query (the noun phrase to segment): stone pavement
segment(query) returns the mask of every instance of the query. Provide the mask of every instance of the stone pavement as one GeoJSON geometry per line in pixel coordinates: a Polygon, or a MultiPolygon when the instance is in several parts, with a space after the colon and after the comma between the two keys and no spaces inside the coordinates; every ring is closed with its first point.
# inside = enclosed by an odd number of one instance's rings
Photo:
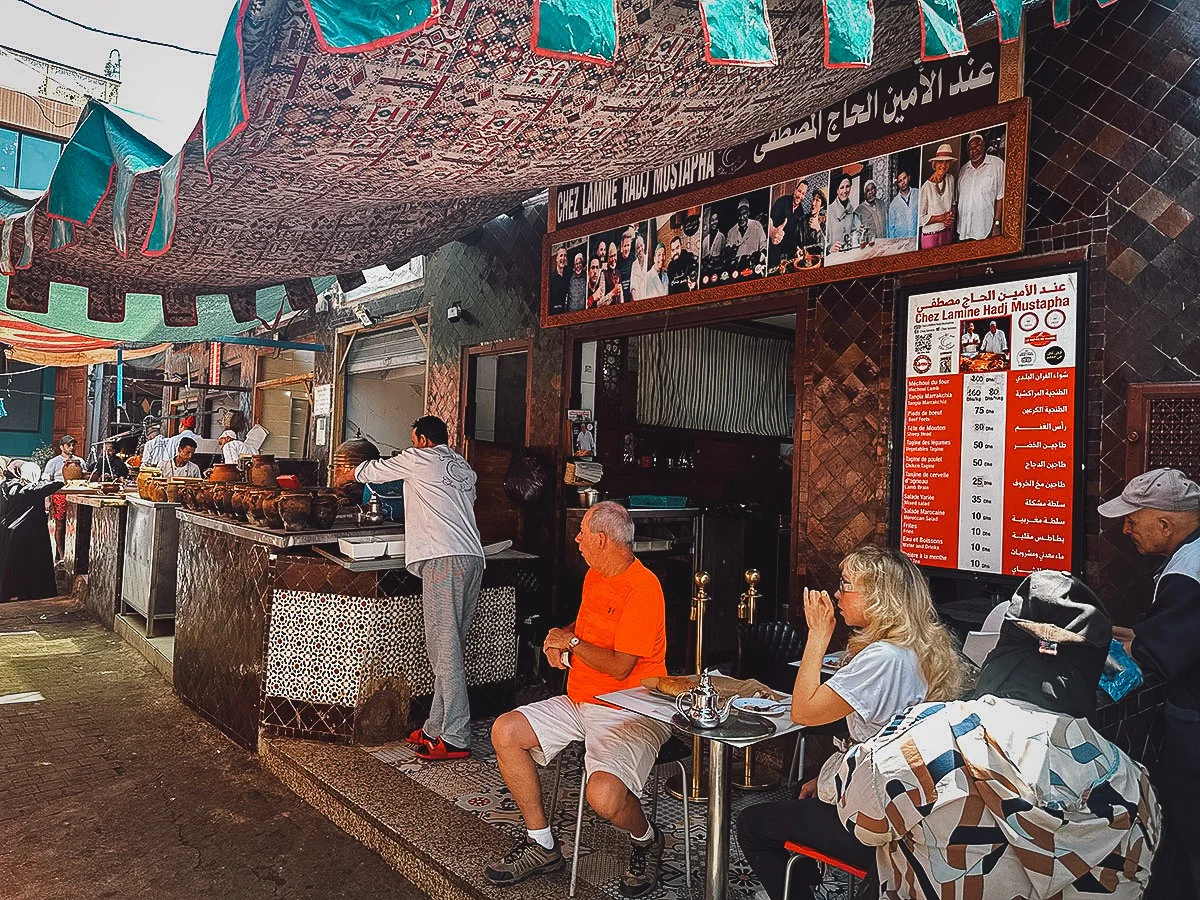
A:
{"type": "Polygon", "coordinates": [[[0,896],[6,900],[128,898],[248,900],[252,898],[424,898],[422,894],[377,856],[306,805],[244,752],[180,704],[162,678],[134,650],[96,624],[70,599],[0,604],[0,872],[0,896]]]}

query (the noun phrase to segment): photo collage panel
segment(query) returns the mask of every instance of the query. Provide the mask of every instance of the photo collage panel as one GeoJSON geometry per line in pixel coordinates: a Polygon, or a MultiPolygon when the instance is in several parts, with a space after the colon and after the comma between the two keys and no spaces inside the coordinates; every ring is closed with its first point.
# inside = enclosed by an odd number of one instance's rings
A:
{"type": "Polygon", "coordinates": [[[999,236],[1006,175],[1007,125],[1002,124],[802,176],[672,213],[552,245],[549,299],[550,316],[772,277],[808,269],[833,266],[999,236]]]}

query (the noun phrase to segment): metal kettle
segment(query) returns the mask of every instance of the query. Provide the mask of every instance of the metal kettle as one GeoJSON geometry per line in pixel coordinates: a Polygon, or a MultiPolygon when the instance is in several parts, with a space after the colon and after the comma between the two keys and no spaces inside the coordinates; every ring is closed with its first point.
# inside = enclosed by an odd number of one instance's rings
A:
{"type": "Polygon", "coordinates": [[[724,723],[730,714],[734,697],[721,706],[719,693],[711,682],[709,670],[701,672],[699,686],[676,696],[676,710],[695,727],[703,729],[714,728],[724,723]]]}
{"type": "Polygon", "coordinates": [[[372,495],[365,509],[360,508],[357,515],[357,522],[361,525],[368,525],[373,526],[382,524],[385,520],[382,512],[381,503],[378,495],[372,495]]]}

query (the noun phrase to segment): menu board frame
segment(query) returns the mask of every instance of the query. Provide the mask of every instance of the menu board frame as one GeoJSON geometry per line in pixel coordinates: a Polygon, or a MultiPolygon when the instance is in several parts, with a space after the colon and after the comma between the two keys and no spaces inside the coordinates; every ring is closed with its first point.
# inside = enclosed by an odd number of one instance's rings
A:
{"type": "Polygon", "coordinates": [[[540,324],[544,329],[793,290],[800,287],[1011,255],[1023,249],[1030,101],[1024,97],[858,145],[850,145],[800,162],[722,182],[688,194],[547,233],[543,238],[540,324]],[[849,177],[856,179],[849,201],[856,204],[868,198],[866,167],[873,162],[909,155],[920,164],[921,176],[913,181],[923,184],[933,168],[932,157],[943,158],[945,143],[951,143],[952,175],[967,158],[968,135],[1001,134],[1005,174],[998,226],[992,235],[969,240],[955,238],[940,246],[884,247],[891,239],[836,257],[831,180],[849,177]],[[741,215],[741,206],[746,203],[752,227],[777,200],[781,188],[816,178],[831,214],[822,220],[825,252],[796,254],[796,263],[777,275],[770,268],[770,247],[765,271],[722,272],[705,285],[702,219],[715,216],[721,233],[741,215]],[[562,284],[554,257],[560,248],[567,251],[567,276],[572,272],[575,254],[583,257],[588,268],[601,247],[620,247],[623,237],[632,243],[639,238],[649,247],[664,244],[684,243],[682,259],[696,262],[693,274],[664,277],[660,290],[628,303],[607,301],[590,308],[555,311],[550,300],[554,284],[562,284]]]}
{"type": "MultiPolygon", "coordinates": [[[[1075,316],[1073,414],[1069,432],[1072,440],[1070,494],[1073,506],[1069,532],[1071,545],[1067,554],[1071,573],[1082,577],[1085,561],[1085,527],[1089,512],[1086,506],[1086,419],[1088,400],[1088,342],[1090,318],[1087,265],[1082,262],[1024,269],[960,280],[950,279],[906,286],[897,293],[893,368],[892,445],[889,498],[889,545],[900,550],[904,491],[905,433],[908,391],[909,320],[912,297],[944,291],[977,291],[983,294],[998,285],[1034,279],[1072,276],[1076,283],[1075,316]]],[[[1015,587],[1025,576],[1001,571],[977,571],[963,568],[922,564],[917,562],[928,576],[1015,587]]],[[[1001,521],[1001,527],[1007,530],[1008,521],[1001,521]]],[[[959,512],[970,507],[960,503],[959,512]]]]}

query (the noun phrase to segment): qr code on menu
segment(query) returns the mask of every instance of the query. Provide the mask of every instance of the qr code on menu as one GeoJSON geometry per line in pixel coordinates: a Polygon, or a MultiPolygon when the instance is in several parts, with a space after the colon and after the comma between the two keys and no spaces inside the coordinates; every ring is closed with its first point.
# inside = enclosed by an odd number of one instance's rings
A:
{"type": "Polygon", "coordinates": [[[915,337],[915,351],[918,353],[928,353],[932,350],[933,331],[926,331],[924,332],[918,332],[915,337]]]}
{"type": "Polygon", "coordinates": [[[952,370],[952,356],[949,354],[942,354],[939,358],[939,374],[951,374],[952,370]]]}

